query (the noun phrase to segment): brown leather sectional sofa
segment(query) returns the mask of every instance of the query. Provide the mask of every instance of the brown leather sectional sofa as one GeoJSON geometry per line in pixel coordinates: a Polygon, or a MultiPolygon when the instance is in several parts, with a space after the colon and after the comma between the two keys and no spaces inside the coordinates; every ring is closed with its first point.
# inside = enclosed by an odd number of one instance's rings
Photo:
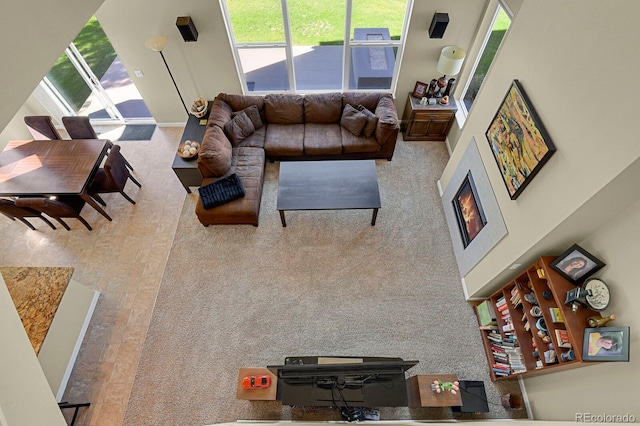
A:
{"type": "Polygon", "coordinates": [[[385,93],[346,92],[301,95],[285,94],[269,94],[264,96],[248,95],[219,94],[214,100],[198,159],[198,167],[204,178],[202,186],[235,173],[241,179],[245,192],[244,197],[210,209],[205,209],[199,197],[196,206],[196,214],[203,225],[218,224],[258,224],[264,174],[265,161],[309,160],[368,159],[392,159],[399,129],[397,113],[391,94],[385,93]]]}

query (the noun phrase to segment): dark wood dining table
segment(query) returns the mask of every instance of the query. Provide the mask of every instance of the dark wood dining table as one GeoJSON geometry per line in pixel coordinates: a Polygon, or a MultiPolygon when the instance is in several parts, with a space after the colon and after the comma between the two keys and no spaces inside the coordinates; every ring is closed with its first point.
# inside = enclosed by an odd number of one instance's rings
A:
{"type": "Polygon", "coordinates": [[[112,219],[94,199],[90,197],[86,190],[106,154],[111,142],[107,140],[97,139],[75,139],[71,140],[26,140],[9,142],[0,154],[0,196],[44,196],[77,195],[108,219],[112,219]]]}

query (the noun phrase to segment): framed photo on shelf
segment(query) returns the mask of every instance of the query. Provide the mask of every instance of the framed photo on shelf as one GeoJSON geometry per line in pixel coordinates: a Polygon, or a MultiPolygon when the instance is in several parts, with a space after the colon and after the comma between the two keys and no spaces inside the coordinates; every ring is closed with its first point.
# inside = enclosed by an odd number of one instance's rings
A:
{"type": "Polygon", "coordinates": [[[509,89],[486,132],[486,136],[503,180],[511,199],[515,200],[554,153],[556,149],[517,79],[513,81],[509,89]]]}
{"type": "Polygon", "coordinates": [[[622,327],[611,327],[589,328],[585,328],[583,351],[583,361],[608,361],[629,362],[629,334],[630,330],[628,326],[622,327]]]}
{"type": "Polygon", "coordinates": [[[412,96],[419,98],[425,97],[427,93],[428,85],[425,83],[418,81],[417,81],[415,85],[414,89],[412,93],[412,96]]]}
{"type": "Polygon", "coordinates": [[[578,245],[574,244],[549,264],[550,267],[575,285],[579,285],[585,279],[605,266],[603,262],[578,245]]]}

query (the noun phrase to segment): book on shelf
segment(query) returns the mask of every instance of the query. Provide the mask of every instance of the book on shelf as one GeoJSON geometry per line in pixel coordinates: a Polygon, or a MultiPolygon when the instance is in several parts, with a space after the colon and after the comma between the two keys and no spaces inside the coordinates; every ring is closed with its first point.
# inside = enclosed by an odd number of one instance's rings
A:
{"type": "Polygon", "coordinates": [[[562,323],[564,322],[562,314],[559,308],[555,307],[554,307],[549,308],[549,309],[551,317],[553,323],[562,323]]]}
{"type": "Polygon", "coordinates": [[[497,324],[491,324],[487,325],[479,326],[479,329],[482,330],[498,330],[499,328],[497,324]]]}
{"type": "Polygon", "coordinates": [[[570,348],[572,347],[567,330],[561,329],[556,329],[555,331],[557,342],[559,347],[566,348],[570,348]]]}
{"type": "Polygon", "coordinates": [[[492,304],[489,300],[485,300],[476,307],[477,312],[479,320],[481,326],[491,325],[495,323],[496,317],[492,304]]]}

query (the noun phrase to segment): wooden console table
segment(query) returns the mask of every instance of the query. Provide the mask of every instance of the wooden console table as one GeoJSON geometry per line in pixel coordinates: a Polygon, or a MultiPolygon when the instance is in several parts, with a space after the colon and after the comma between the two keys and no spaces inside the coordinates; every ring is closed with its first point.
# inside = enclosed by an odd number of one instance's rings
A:
{"type": "Polygon", "coordinates": [[[461,406],[462,402],[461,393],[453,394],[447,391],[439,393],[434,392],[431,388],[431,384],[436,380],[440,380],[444,382],[453,382],[458,380],[457,375],[453,374],[431,374],[427,375],[418,375],[410,377],[407,381],[408,405],[413,408],[420,407],[438,407],[461,406]]]}
{"type": "Polygon", "coordinates": [[[180,142],[176,147],[176,151],[172,167],[173,170],[181,182],[187,193],[191,193],[190,186],[200,186],[203,178],[197,166],[197,157],[189,160],[184,159],[177,154],[177,150],[178,146],[187,140],[195,141],[201,144],[207,127],[206,124],[201,125],[199,120],[208,120],[213,102],[209,100],[207,113],[204,117],[198,118],[190,114],[181,138],[180,142]]]}

